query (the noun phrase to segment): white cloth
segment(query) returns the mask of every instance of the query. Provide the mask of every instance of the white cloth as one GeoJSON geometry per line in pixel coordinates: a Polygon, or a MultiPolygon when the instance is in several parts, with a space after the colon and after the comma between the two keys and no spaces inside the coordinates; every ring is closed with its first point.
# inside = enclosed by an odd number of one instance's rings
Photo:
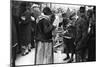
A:
{"type": "Polygon", "coordinates": [[[42,42],[41,41],[37,42],[36,46],[37,44],[36,51],[36,57],[34,58],[36,58],[35,62],[36,66],[38,64],[49,64],[53,63],[53,47],[52,42],[42,42]]]}
{"type": "Polygon", "coordinates": [[[58,28],[60,21],[61,23],[63,19],[59,16],[61,15],[58,15],[54,16],[56,17],[53,24],[55,26],[58,28]]]}

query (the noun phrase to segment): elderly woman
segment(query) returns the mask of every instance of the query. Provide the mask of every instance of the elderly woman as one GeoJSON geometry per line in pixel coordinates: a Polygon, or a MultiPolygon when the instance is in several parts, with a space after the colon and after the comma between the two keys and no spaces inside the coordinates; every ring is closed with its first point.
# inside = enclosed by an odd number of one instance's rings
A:
{"type": "Polygon", "coordinates": [[[51,8],[45,7],[43,10],[43,15],[39,16],[39,18],[37,20],[36,33],[35,37],[36,41],[36,49],[35,60],[35,64],[49,64],[53,63],[53,51],[52,36],[52,31],[54,28],[54,26],[52,24],[54,20],[54,15],[52,15],[52,13],[50,9],[51,8]]]}
{"type": "Polygon", "coordinates": [[[35,35],[36,23],[36,19],[39,18],[37,17],[41,15],[41,12],[39,6],[40,5],[34,4],[31,6],[31,21],[32,19],[31,24],[32,29],[31,36],[31,45],[32,47],[30,48],[35,48],[35,44],[34,39],[35,35]]]}

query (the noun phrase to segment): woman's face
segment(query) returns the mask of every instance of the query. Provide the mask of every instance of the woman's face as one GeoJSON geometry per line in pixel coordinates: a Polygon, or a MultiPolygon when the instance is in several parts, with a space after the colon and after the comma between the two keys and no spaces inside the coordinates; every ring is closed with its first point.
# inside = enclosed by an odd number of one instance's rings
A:
{"type": "Polygon", "coordinates": [[[41,12],[39,8],[37,7],[33,8],[32,7],[31,12],[35,15],[33,16],[37,17],[42,14],[41,13],[41,12]]]}

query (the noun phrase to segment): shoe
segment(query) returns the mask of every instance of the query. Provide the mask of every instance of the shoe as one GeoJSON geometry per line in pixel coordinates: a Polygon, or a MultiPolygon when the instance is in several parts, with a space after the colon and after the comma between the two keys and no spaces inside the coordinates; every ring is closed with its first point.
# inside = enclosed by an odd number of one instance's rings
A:
{"type": "Polygon", "coordinates": [[[29,53],[28,49],[24,49],[23,53],[22,51],[22,56],[24,56],[28,54],[29,54],[29,53]]]}
{"type": "Polygon", "coordinates": [[[28,49],[29,52],[31,52],[31,49],[28,49]]]}
{"type": "Polygon", "coordinates": [[[21,55],[24,56],[30,53],[28,52],[24,53],[21,55]]]}
{"type": "Polygon", "coordinates": [[[71,59],[66,63],[72,63],[73,61],[73,59],[71,59]]]}
{"type": "Polygon", "coordinates": [[[63,59],[64,61],[69,59],[71,57],[65,57],[67,58],[63,59]]]}

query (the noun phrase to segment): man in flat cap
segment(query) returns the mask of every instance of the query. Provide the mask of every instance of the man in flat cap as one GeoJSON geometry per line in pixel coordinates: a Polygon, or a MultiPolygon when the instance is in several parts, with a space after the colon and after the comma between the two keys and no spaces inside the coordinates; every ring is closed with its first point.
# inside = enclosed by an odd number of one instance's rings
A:
{"type": "Polygon", "coordinates": [[[75,41],[76,47],[76,62],[82,62],[86,61],[86,57],[87,43],[86,45],[87,41],[87,37],[89,24],[88,20],[85,14],[86,14],[85,7],[80,7],[79,14],[80,12],[80,15],[77,21],[76,22],[76,37],[75,41]]]}

